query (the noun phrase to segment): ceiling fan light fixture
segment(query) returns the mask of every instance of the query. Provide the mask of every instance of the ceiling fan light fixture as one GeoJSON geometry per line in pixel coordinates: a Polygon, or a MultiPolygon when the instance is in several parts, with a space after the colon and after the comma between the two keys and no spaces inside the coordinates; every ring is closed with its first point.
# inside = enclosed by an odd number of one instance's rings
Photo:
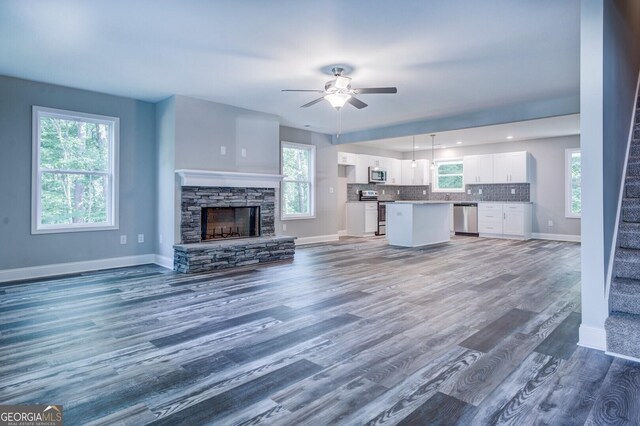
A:
{"type": "Polygon", "coordinates": [[[339,109],[343,107],[347,101],[351,98],[351,94],[341,93],[332,93],[324,96],[324,100],[325,98],[334,108],[339,109]]]}
{"type": "Polygon", "coordinates": [[[336,76],[334,87],[338,89],[342,89],[345,90],[349,88],[351,80],[351,78],[342,76],[336,76]]]}

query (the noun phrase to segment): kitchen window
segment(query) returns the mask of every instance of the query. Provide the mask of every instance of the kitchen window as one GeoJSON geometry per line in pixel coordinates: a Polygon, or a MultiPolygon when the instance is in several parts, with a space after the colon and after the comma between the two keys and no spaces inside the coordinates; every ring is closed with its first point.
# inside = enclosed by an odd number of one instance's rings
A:
{"type": "Polygon", "coordinates": [[[281,151],[281,155],[282,173],[284,176],[281,187],[282,211],[281,219],[285,220],[292,219],[302,219],[313,218],[315,214],[314,208],[315,190],[315,146],[286,142],[282,142],[281,151]]]}
{"type": "Polygon", "coordinates": [[[118,229],[117,209],[119,122],[118,118],[34,106],[32,114],[33,127],[32,172],[32,234],[118,229]]]}
{"type": "Polygon", "coordinates": [[[565,152],[565,216],[568,218],[581,218],[581,154],[580,149],[576,148],[574,149],[567,149],[565,152]]]}
{"type": "Polygon", "coordinates": [[[463,173],[463,160],[435,160],[434,183],[434,192],[464,192],[463,173]]]}

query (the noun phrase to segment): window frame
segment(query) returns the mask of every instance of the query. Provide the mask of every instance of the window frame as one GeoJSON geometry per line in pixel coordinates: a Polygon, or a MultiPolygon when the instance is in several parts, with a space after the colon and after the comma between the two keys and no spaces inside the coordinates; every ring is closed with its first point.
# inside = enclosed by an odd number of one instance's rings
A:
{"type": "Polygon", "coordinates": [[[309,171],[310,180],[308,181],[287,180],[284,175],[280,186],[280,201],[281,205],[280,210],[280,219],[284,221],[286,220],[315,219],[316,173],[316,146],[311,144],[303,144],[285,141],[281,141],[280,152],[280,171],[283,176],[284,174],[284,160],[283,156],[285,148],[308,150],[310,152],[309,171]],[[284,188],[285,182],[309,183],[309,214],[286,214],[284,210],[285,208],[285,197],[284,188]]]}
{"type": "Polygon", "coordinates": [[[31,229],[31,234],[43,234],[94,231],[111,230],[119,229],[119,118],[67,110],[32,105],[32,199],[31,214],[32,218],[31,229]],[[110,135],[109,166],[107,172],[97,171],[89,171],[53,169],[44,171],[55,171],[80,174],[89,174],[107,177],[107,222],[99,224],[92,223],[84,224],[65,224],[43,225],[41,221],[42,206],[41,201],[41,177],[43,171],[40,167],[40,121],[41,117],[54,117],[63,119],[105,124],[111,127],[110,135]]]}
{"type": "Polygon", "coordinates": [[[432,192],[438,192],[443,193],[448,192],[465,193],[464,172],[464,163],[462,158],[450,158],[444,159],[437,159],[433,161],[435,166],[432,172],[432,192]],[[441,163],[459,163],[462,165],[463,169],[460,175],[462,178],[462,188],[458,189],[446,188],[439,188],[438,183],[438,168],[441,163]]]}
{"type": "Polygon", "coordinates": [[[579,214],[572,212],[571,208],[572,204],[571,193],[571,160],[574,153],[580,153],[580,162],[581,160],[581,148],[566,148],[565,151],[565,160],[564,164],[565,168],[565,190],[564,194],[565,198],[565,218],[581,219],[581,213],[579,214]]]}

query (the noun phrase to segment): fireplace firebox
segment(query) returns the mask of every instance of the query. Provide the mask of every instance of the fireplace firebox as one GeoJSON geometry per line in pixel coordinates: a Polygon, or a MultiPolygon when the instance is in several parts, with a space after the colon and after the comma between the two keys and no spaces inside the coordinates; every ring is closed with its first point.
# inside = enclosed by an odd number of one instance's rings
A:
{"type": "Polygon", "coordinates": [[[201,218],[201,241],[237,238],[244,238],[260,236],[260,206],[249,206],[247,207],[203,207],[201,218]]]}

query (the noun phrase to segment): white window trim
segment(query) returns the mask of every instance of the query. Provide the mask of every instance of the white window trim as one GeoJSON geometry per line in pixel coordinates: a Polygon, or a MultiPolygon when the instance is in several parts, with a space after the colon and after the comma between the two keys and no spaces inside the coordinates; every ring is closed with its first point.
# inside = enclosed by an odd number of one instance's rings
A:
{"type": "Polygon", "coordinates": [[[450,193],[464,193],[465,189],[464,178],[464,166],[462,158],[448,158],[446,159],[437,159],[433,161],[435,165],[434,169],[431,173],[432,175],[432,187],[431,192],[450,193]],[[447,188],[441,189],[437,187],[438,183],[437,176],[437,171],[439,163],[447,163],[450,162],[459,162],[463,164],[463,172],[461,175],[463,179],[463,187],[460,189],[451,189],[447,188]]]}
{"type": "Polygon", "coordinates": [[[310,184],[310,191],[309,195],[310,201],[310,214],[292,214],[286,215],[284,212],[284,193],[283,188],[284,182],[307,182],[305,181],[287,181],[284,177],[282,181],[280,191],[280,218],[282,221],[289,220],[294,220],[315,219],[316,176],[316,146],[309,144],[303,144],[285,141],[281,141],[280,154],[280,161],[281,165],[280,169],[280,173],[284,175],[282,154],[285,147],[289,147],[299,149],[311,150],[310,173],[311,177],[310,184]]]}
{"type": "Polygon", "coordinates": [[[564,194],[565,198],[565,218],[581,218],[581,214],[576,214],[571,211],[571,158],[573,153],[581,153],[581,148],[569,148],[565,150],[565,190],[564,194]]]}
{"type": "Polygon", "coordinates": [[[78,112],[44,107],[33,105],[32,110],[32,208],[31,234],[41,234],[92,231],[119,229],[119,118],[78,112]],[[112,177],[109,181],[107,214],[108,220],[107,224],[42,225],[40,221],[42,208],[40,201],[41,176],[40,163],[40,127],[39,122],[42,115],[71,119],[84,119],[88,121],[112,125],[112,137],[109,162],[110,166],[108,172],[95,172],[96,175],[107,175],[112,177]]]}

